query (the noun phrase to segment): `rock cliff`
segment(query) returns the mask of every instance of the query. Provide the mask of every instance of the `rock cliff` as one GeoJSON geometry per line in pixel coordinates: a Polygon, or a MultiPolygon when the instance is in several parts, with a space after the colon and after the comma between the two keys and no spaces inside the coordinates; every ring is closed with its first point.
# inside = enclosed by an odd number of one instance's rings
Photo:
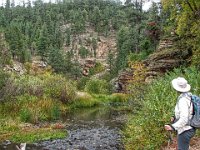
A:
{"type": "MultiPolygon", "coordinates": [[[[86,31],[83,33],[75,35],[71,35],[71,42],[69,45],[65,45],[63,49],[67,52],[72,52],[74,55],[74,60],[78,60],[81,65],[82,67],[83,65],[84,74],[87,74],[87,65],[90,60],[93,60],[93,62],[99,62],[106,66],[106,62],[109,51],[111,51],[114,55],[116,52],[116,35],[115,31],[110,31],[108,35],[106,36],[96,32],[95,31],[90,25],[86,25],[86,31]],[[81,50],[83,51],[85,52],[81,52],[81,50]]],[[[70,25],[65,25],[64,27],[63,25],[63,30],[65,30],[68,28],[70,28],[70,25]]]]}
{"type": "MultiPolygon", "coordinates": [[[[175,68],[179,67],[182,65],[187,65],[191,56],[192,55],[190,51],[186,49],[184,49],[178,46],[179,41],[177,39],[173,34],[173,36],[166,38],[161,39],[157,49],[153,54],[149,55],[149,57],[141,63],[143,63],[145,67],[145,82],[150,82],[157,77],[162,75],[169,71],[171,71],[175,68]]],[[[119,92],[127,92],[127,87],[132,79],[134,78],[134,71],[133,69],[131,70],[126,70],[121,72],[116,80],[115,79],[116,84],[120,84],[122,88],[119,92]]]]}
{"type": "Polygon", "coordinates": [[[175,39],[177,38],[173,36],[171,37],[162,39],[159,44],[158,49],[145,60],[143,62],[147,68],[146,77],[147,75],[146,80],[149,80],[150,78],[154,78],[165,73],[169,71],[171,71],[175,68],[182,66],[180,65],[185,65],[189,62],[187,60],[190,58],[191,54],[191,53],[188,49],[184,49],[178,46],[178,44],[176,43],[180,42],[175,39]]]}

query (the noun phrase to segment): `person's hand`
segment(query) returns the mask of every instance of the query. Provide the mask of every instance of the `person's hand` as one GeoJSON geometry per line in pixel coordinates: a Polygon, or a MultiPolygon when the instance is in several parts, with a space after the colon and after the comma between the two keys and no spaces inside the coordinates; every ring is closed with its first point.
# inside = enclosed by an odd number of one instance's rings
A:
{"type": "Polygon", "coordinates": [[[174,130],[173,129],[170,125],[166,125],[164,126],[165,130],[170,131],[174,130]]]}
{"type": "Polygon", "coordinates": [[[171,122],[174,122],[175,118],[173,117],[171,117],[171,122]]]}
{"type": "Polygon", "coordinates": [[[173,123],[175,121],[175,117],[171,117],[170,121],[173,123]]]}

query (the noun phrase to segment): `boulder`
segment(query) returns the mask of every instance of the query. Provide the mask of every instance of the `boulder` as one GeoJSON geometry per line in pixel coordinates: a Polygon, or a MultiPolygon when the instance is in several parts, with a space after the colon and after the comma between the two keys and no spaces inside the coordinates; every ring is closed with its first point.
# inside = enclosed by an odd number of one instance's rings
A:
{"type": "Polygon", "coordinates": [[[129,84],[130,82],[133,78],[133,70],[131,69],[124,69],[126,70],[122,70],[119,74],[118,77],[112,80],[111,83],[113,85],[114,89],[113,88],[114,92],[127,93],[129,84]]]}

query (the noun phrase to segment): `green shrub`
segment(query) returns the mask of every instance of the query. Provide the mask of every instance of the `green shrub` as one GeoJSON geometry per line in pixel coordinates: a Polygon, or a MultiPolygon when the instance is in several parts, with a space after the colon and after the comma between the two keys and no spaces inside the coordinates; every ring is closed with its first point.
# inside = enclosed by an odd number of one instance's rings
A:
{"type": "Polygon", "coordinates": [[[77,89],[82,91],[83,90],[85,89],[86,84],[89,80],[89,77],[81,77],[83,78],[79,78],[81,79],[77,81],[77,89]]]}
{"type": "Polygon", "coordinates": [[[54,120],[56,120],[60,118],[61,112],[61,111],[58,105],[54,105],[52,109],[51,110],[51,118],[54,120]]]}
{"type": "Polygon", "coordinates": [[[61,101],[64,103],[66,103],[72,101],[75,97],[75,85],[71,82],[66,80],[66,79],[59,75],[56,75],[52,76],[47,76],[45,80],[44,87],[45,85],[45,94],[51,98],[60,100],[61,101]]]}
{"type": "Polygon", "coordinates": [[[134,61],[132,62],[143,60],[148,56],[148,53],[144,51],[145,52],[141,52],[137,54],[138,53],[133,53],[129,54],[128,59],[130,61],[134,61]]]}
{"type": "Polygon", "coordinates": [[[65,107],[62,104],[62,102],[54,100],[47,98],[42,98],[40,99],[34,96],[33,96],[26,94],[25,95],[17,96],[15,101],[9,101],[5,102],[0,105],[0,114],[4,117],[8,116],[11,117],[16,118],[19,116],[20,121],[25,122],[36,123],[39,121],[45,121],[56,120],[60,118],[61,114],[61,113],[65,110],[61,109],[65,107]]]}
{"type": "Polygon", "coordinates": [[[90,95],[86,93],[82,94],[84,95],[77,96],[77,97],[70,106],[72,109],[77,108],[88,108],[93,107],[101,104],[100,103],[97,99],[96,99],[90,95]]]}
{"type": "Polygon", "coordinates": [[[107,72],[100,77],[102,80],[107,80],[105,81],[110,82],[115,76],[115,75],[109,72],[107,72]]]}
{"type": "Polygon", "coordinates": [[[70,81],[59,75],[47,75],[43,74],[45,75],[35,76],[29,75],[13,76],[9,78],[6,82],[4,87],[2,88],[0,93],[2,94],[1,97],[4,100],[11,100],[16,99],[17,96],[28,94],[30,96],[35,96],[39,98],[46,97],[52,98],[53,99],[57,99],[65,103],[66,103],[74,99],[75,93],[75,88],[74,84],[70,81]]]}
{"type": "Polygon", "coordinates": [[[30,110],[27,108],[25,108],[21,110],[20,113],[20,121],[25,122],[31,122],[32,116],[30,110]]]}
{"type": "Polygon", "coordinates": [[[111,102],[118,102],[123,103],[128,101],[128,95],[121,93],[115,93],[111,95],[111,102]]]}
{"type": "Polygon", "coordinates": [[[5,86],[6,82],[9,77],[9,75],[2,70],[0,68],[0,89],[1,89],[5,86]]]}
{"type": "Polygon", "coordinates": [[[87,58],[88,54],[89,54],[89,50],[87,49],[83,46],[81,46],[79,50],[79,54],[81,58],[87,58]]]}
{"type": "Polygon", "coordinates": [[[40,79],[40,78],[33,76],[25,75],[19,76],[15,76],[13,75],[7,80],[5,85],[1,90],[2,95],[1,96],[4,101],[7,100],[12,100],[16,98],[18,96],[22,95],[27,94],[35,96],[40,97],[44,95],[43,84],[43,80],[40,79]]]}
{"type": "Polygon", "coordinates": [[[104,80],[94,79],[90,79],[92,80],[88,81],[85,87],[85,91],[86,91],[91,94],[108,94],[109,92],[109,84],[104,80]]]}
{"type": "Polygon", "coordinates": [[[155,81],[150,85],[148,86],[144,96],[144,101],[142,109],[129,121],[124,132],[125,137],[124,142],[125,140],[125,146],[127,150],[131,150],[134,146],[134,149],[145,149],[149,150],[154,149],[160,149],[161,145],[167,141],[168,133],[164,129],[164,125],[169,122],[173,112],[176,102],[177,96],[177,92],[171,87],[171,83],[172,79],[176,78],[179,76],[185,77],[192,86],[192,92],[195,94],[200,94],[200,91],[198,83],[200,83],[200,74],[198,70],[194,68],[189,68],[187,69],[177,69],[161,78],[155,81]]]}
{"type": "Polygon", "coordinates": [[[42,80],[39,78],[35,76],[23,75],[22,77],[21,75],[19,79],[18,77],[15,83],[15,86],[17,86],[17,90],[21,96],[21,94],[27,94],[35,96],[40,97],[44,95],[44,89],[43,84],[44,84],[43,80],[42,80]]]}
{"type": "Polygon", "coordinates": [[[101,72],[105,70],[105,68],[100,62],[96,62],[95,66],[92,68],[90,68],[89,73],[91,75],[93,75],[101,72]]]}
{"type": "Polygon", "coordinates": [[[73,83],[60,75],[42,74],[37,76],[27,75],[20,75],[22,76],[13,75],[8,79],[3,87],[0,91],[2,101],[0,104],[0,111],[1,117],[13,117],[25,122],[37,123],[38,121],[47,120],[55,120],[59,118],[61,114],[67,108],[61,103],[66,103],[70,102],[75,99],[75,87],[73,83]]]}

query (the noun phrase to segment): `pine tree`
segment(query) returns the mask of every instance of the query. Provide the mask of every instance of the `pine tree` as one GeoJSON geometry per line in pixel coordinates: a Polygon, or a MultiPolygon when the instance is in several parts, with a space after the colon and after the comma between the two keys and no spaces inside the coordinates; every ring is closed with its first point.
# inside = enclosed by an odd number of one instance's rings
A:
{"type": "Polygon", "coordinates": [[[114,55],[110,49],[109,51],[107,61],[108,66],[109,64],[109,71],[111,75],[114,75],[115,73],[115,68],[114,70],[115,65],[114,67],[115,62],[114,55]]]}
{"type": "Polygon", "coordinates": [[[71,33],[70,29],[66,29],[65,34],[66,43],[65,41],[66,46],[70,46],[71,42],[71,33]]]}
{"type": "Polygon", "coordinates": [[[45,23],[40,31],[39,40],[38,38],[37,45],[37,51],[39,55],[40,55],[42,60],[46,60],[48,53],[49,44],[49,40],[47,30],[46,24],[45,23]]]}
{"type": "Polygon", "coordinates": [[[97,45],[97,40],[94,38],[92,38],[92,46],[94,54],[95,59],[96,57],[96,55],[97,51],[96,53],[97,45]]]}
{"type": "Polygon", "coordinates": [[[6,39],[9,44],[10,49],[13,59],[16,59],[20,61],[23,61],[23,56],[24,58],[23,54],[24,54],[23,52],[24,48],[25,38],[24,36],[16,25],[12,24],[11,25],[7,30],[6,33],[6,39]]]}
{"type": "Polygon", "coordinates": [[[51,46],[50,49],[49,55],[48,58],[48,62],[53,68],[56,72],[65,72],[64,59],[63,55],[60,49],[56,48],[55,48],[51,46]]]}
{"type": "Polygon", "coordinates": [[[0,32],[0,67],[4,66],[6,64],[10,64],[11,60],[11,56],[8,45],[7,44],[5,40],[4,34],[0,32]]]}

